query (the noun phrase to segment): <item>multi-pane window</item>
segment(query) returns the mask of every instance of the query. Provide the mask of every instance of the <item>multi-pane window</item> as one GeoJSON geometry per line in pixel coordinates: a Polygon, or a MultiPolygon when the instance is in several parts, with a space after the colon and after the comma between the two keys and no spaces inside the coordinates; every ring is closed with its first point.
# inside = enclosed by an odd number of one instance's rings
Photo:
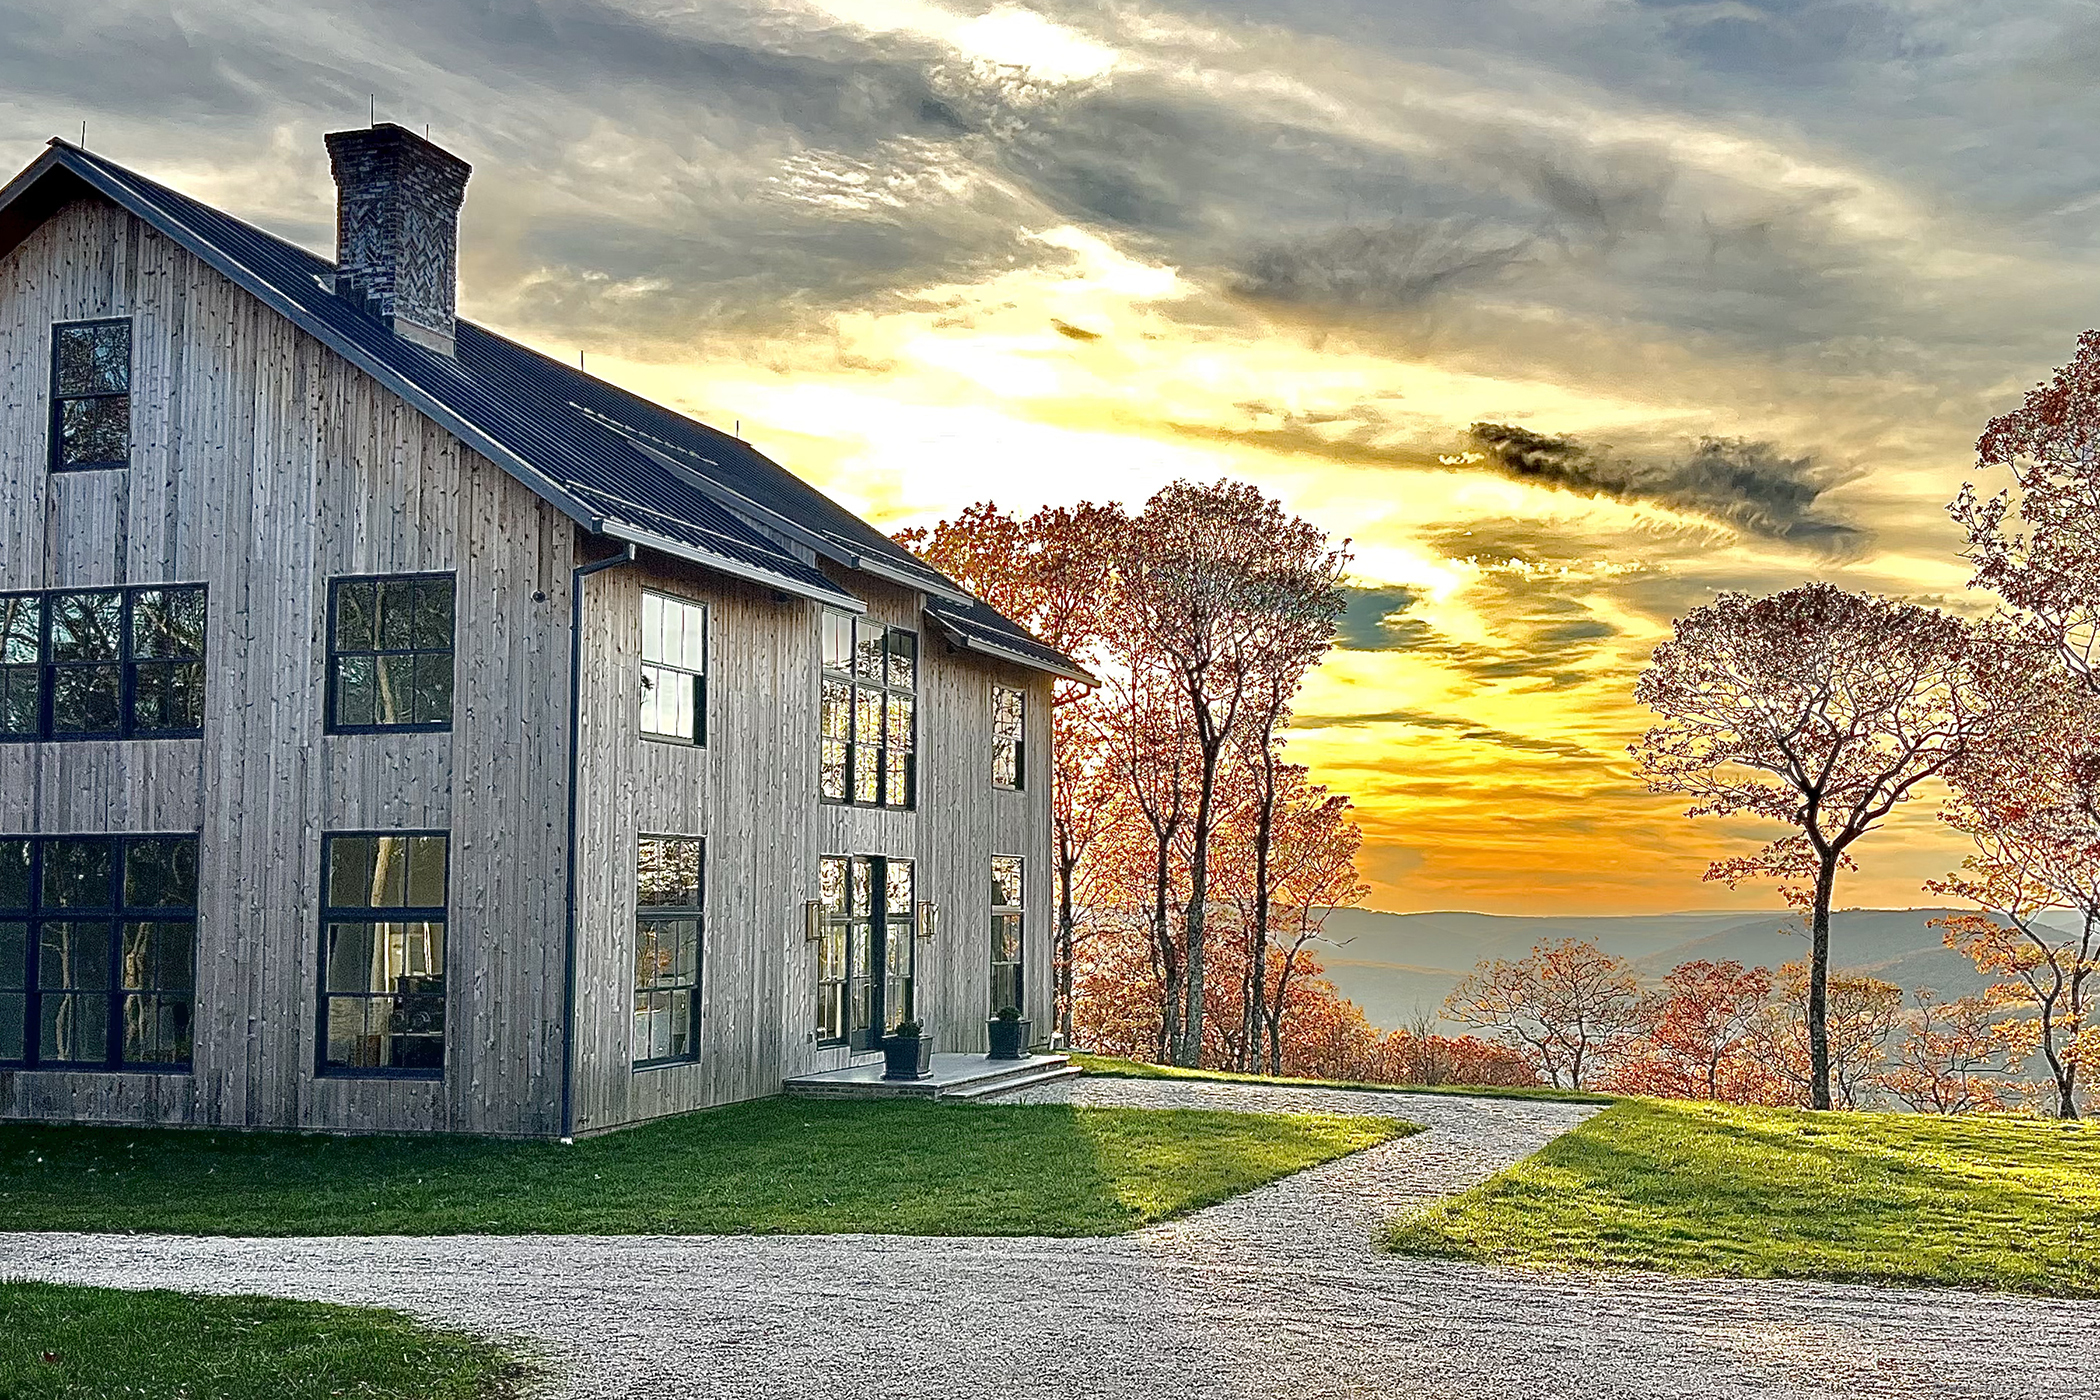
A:
{"type": "Polygon", "coordinates": [[[995,1016],[1007,1008],[1023,1008],[1023,966],[1024,930],[1023,858],[1015,856],[994,856],[991,860],[992,895],[990,957],[990,1013],[995,1016]]]}
{"type": "Polygon", "coordinates": [[[708,613],[704,605],[645,590],[642,595],[642,734],[702,746],[706,741],[706,666],[708,613]]]}
{"type": "Polygon", "coordinates": [[[637,1068],[689,1060],[696,1058],[704,903],[704,841],[695,837],[640,837],[637,871],[637,925],[632,1056],[637,1068]]]}
{"type": "Polygon", "coordinates": [[[454,579],[448,574],[339,579],[333,583],[330,604],[328,675],[328,726],[334,733],[449,729],[452,717],[454,682],[454,579]]]}
{"type": "Polygon", "coordinates": [[[445,1042],[447,837],[440,833],[333,834],[324,838],[322,855],[324,887],[320,1070],[325,1073],[437,1076],[443,1071],[445,1042]]]}
{"type": "Polygon", "coordinates": [[[200,734],[203,722],[206,594],[201,584],[0,595],[0,740],[185,737],[200,734]]]}
{"type": "Polygon", "coordinates": [[[53,349],[51,461],[52,470],[88,470],[127,466],[130,452],[130,390],[131,326],[126,319],[54,326],[53,349]]]}
{"type": "Polygon", "coordinates": [[[102,1070],[183,1070],[191,1063],[197,891],[198,838],[193,835],[116,836],[0,837],[0,1063],[24,1067],[102,1070]]]}
{"type": "Polygon", "coordinates": [[[817,981],[816,1032],[820,1042],[847,1042],[857,1048],[871,1048],[883,1033],[913,1017],[915,954],[914,866],[911,860],[870,856],[823,856],[819,866],[819,961],[817,981]]]}
{"type": "Polygon", "coordinates": [[[1018,789],[1022,787],[1025,768],[1025,693],[1018,689],[996,685],[992,689],[992,784],[1001,789],[1018,789]]]}
{"type": "Polygon", "coordinates": [[[825,801],[876,806],[911,807],[915,800],[915,694],[918,664],[918,638],[914,632],[828,611],[824,616],[820,777],[820,794],[825,801]]]}

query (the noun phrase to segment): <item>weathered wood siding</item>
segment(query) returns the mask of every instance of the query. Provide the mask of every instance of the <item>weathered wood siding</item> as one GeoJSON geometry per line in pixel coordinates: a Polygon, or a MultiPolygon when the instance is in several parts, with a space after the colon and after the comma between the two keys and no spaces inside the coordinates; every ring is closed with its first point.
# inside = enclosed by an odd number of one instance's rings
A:
{"type": "Polygon", "coordinates": [[[109,583],[202,582],[208,585],[206,734],[197,740],[0,745],[0,833],[200,832],[201,858],[194,1072],[190,1076],[0,1071],[0,1116],[327,1128],[552,1133],[557,1125],[566,738],[567,596],[575,528],[532,494],[196,259],[119,210],[86,201],[58,213],[0,264],[0,584],[11,591],[109,583]],[[448,829],[451,833],[447,1069],[443,1082],[316,1077],[320,841],[324,830],[448,829]],[[458,649],[454,730],[449,734],[322,736],[327,587],[336,575],[455,570],[458,649]],[[51,322],[113,315],[133,318],[132,457],[128,470],[52,475],[45,469],[51,322]]]}

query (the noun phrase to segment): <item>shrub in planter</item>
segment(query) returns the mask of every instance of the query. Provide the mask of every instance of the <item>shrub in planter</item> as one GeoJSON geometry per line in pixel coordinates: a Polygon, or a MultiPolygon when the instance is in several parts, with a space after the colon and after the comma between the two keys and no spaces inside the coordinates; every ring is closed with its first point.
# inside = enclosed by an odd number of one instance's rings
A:
{"type": "Polygon", "coordinates": [[[882,1038],[881,1043],[885,1058],[884,1080],[915,1080],[930,1077],[933,1038],[924,1035],[921,1023],[913,1020],[899,1023],[892,1033],[882,1038]]]}
{"type": "Polygon", "coordinates": [[[1009,1006],[1000,1009],[996,1016],[988,1021],[989,1052],[987,1058],[995,1060],[1014,1060],[1022,1058],[1030,1040],[1031,1022],[1021,1017],[1018,1008],[1009,1006]]]}

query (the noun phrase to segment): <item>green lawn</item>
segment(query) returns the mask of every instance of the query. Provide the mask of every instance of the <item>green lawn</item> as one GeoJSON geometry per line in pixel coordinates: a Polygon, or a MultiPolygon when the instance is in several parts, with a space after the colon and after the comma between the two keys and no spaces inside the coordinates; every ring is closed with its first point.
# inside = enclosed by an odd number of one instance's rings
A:
{"type": "Polygon", "coordinates": [[[1095,1235],[1116,1233],[1203,1206],[1412,1129],[1374,1118],[1031,1106],[956,1106],[917,1101],[815,1101],[773,1098],[672,1119],[575,1144],[436,1137],[362,1137],[15,1125],[0,1127],[0,1222],[16,1230],[100,1230],[272,1236],[320,1234],[875,1232],[950,1235],[1095,1235]]]}
{"type": "Polygon", "coordinates": [[[2100,1295],[2100,1125],[1915,1115],[1830,1113],[1626,1100],[1511,1169],[1394,1227],[1391,1245],[1402,1253],[1529,1265],[1646,1268],[1686,1274],[1808,1278],[1884,1284],[1931,1284],[2087,1297],[2100,1295]]]}
{"type": "Polygon", "coordinates": [[[1395,1093],[1524,1098],[1591,1104],[1610,1104],[1618,1101],[1615,1096],[1545,1087],[1462,1085],[1400,1085],[1388,1083],[1266,1076],[1215,1070],[1188,1068],[1075,1052],[1069,1057],[1089,1074],[1110,1077],[1180,1079],[1262,1084],[1304,1088],[1326,1088],[1395,1093]]]}
{"type": "Polygon", "coordinates": [[[0,1395],[10,1400],[80,1400],[135,1396],[142,1400],[325,1400],[344,1396],[370,1400],[490,1400],[518,1395],[528,1371],[499,1347],[471,1337],[424,1328],[400,1313],[250,1297],[205,1297],[162,1291],[139,1292],[0,1282],[0,1395]]]}

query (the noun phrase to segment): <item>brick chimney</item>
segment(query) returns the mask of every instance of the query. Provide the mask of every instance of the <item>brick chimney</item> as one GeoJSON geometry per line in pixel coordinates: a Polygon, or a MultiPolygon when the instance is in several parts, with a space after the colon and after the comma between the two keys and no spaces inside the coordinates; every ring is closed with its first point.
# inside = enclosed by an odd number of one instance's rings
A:
{"type": "Polygon", "coordinates": [[[337,294],[360,304],[400,336],[441,354],[454,354],[457,271],[458,218],[471,168],[467,163],[398,125],[383,122],[369,128],[329,133],[325,138],[338,191],[337,294]]]}

